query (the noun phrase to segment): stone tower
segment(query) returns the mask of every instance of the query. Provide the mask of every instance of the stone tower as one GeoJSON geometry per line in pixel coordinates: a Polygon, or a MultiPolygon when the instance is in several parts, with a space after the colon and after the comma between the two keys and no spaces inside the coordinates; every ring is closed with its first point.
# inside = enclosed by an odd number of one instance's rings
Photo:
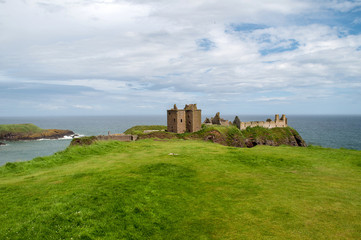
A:
{"type": "Polygon", "coordinates": [[[176,105],[171,109],[167,111],[167,128],[168,132],[182,133],[187,132],[192,132],[199,131],[201,128],[201,110],[197,108],[196,104],[188,104],[190,105],[186,105],[184,109],[178,109],[176,105]]]}
{"type": "Polygon", "coordinates": [[[186,131],[189,132],[196,132],[200,130],[201,128],[201,110],[199,109],[197,109],[197,105],[195,104],[188,104],[190,105],[186,105],[184,109],[186,113],[186,131]]]}

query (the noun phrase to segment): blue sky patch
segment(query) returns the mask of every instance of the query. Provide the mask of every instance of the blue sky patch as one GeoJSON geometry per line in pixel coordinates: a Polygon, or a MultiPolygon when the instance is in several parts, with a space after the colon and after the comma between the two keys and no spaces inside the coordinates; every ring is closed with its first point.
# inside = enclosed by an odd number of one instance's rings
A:
{"type": "Polygon", "coordinates": [[[203,39],[198,39],[196,42],[197,45],[199,49],[204,51],[208,51],[215,47],[215,43],[207,38],[201,38],[203,39]]]}
{"type": "Polygon", "coordinates": [[[251,32],[255,30],[261,29],[265,29],[269,27],[268,26],[261,24],[245,23],[237,24],[233,23],[229,26],[232,31],[241,32],[251,32]]]}
{"type": "Polygon", "coordinates": [[[300,25],[304,25],[317,24],[325,25],[338,28],[342,31],[339,35],[340,38],[344,37],[348,35],[356,35],[361,33],[361,7],[355,8],[347,12],[344,12],[332,10],[328,10],[319,14],[305,15],[298,16],[292,19],[292,22],[297,23],[300,25]]]}
{"type": "Polygon", "coordinates": [[[284,40],[279,42],[281,43],[276,45],[276,46],[259,50],[260,54],[263,56],[275,53],[279,53],[283,52],[296,50],[300,46],[299,42],[294,39],[290,39],[288,40],[284,40]],[[283,44],[283,43],[287,41],[289,43],[283,44]]]}

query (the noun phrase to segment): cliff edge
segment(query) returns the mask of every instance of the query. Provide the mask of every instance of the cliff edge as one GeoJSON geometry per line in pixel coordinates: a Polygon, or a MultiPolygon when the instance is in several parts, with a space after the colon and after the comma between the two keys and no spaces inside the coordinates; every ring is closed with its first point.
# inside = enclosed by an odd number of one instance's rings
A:
{"type": "Polygon", "coordinates": [[[307,146],[305,142],[296,130],[290,127],[276,128],[271,129],[260,127],[250,127],[244,130],[239,130],[236,126],[231,126],[203,125],[201,130],[197,132],[180,134],[159,130],[161,126],[157,126],[156,130],[152,130],[154,126],[136,126],[126,131],[127,134],[137,134],[139,139],[155,138],[164,139],[189,139],[209,141],[227,146],[242,147],[246,147],[250,148],[259,145],[279,146],[282,145],[305,147],[307,146]]]}

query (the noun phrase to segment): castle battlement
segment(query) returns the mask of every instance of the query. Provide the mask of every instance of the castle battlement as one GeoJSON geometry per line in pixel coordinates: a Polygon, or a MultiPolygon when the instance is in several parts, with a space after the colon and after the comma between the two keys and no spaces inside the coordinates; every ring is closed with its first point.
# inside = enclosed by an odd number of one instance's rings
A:
{"type": "MultiPolygon", "coordinates": [[[[240,117],[236,116],[233,122],[233,126],[234,125],[241,130],[245,130],[248,127],[258,127],[256,126],[267,128],[283,127],[287,127],[287,119],[285,115],[283,115],[280,119],[278,114],[275,115],[275,119],[273,122],[270,118],[265,121],[255,121],[243,122],[238,118],[240,117]]],[[[212,125],[217,125],[228,126],[232,124],[232,122],[231,122],[220,117],[220,113],[218,112],[214,117],[210,119],[208,118],[207,117],[203,124],[212,125]]]]}
{"type": "Polygon", "coordinates": [[[255,127],[257,126],[267,128],[283,127],[287,127],[287,119],[285,115],[282,115],[281,119],[280,119],[278,114],[275,115],[275,120],[273,121],[270,119],[265,120],[267,121],[257,121],[241,122],[238,117],[237,115],[232,123],[237,126],[240,130],[244,130],[248,127],[255,127]]]}

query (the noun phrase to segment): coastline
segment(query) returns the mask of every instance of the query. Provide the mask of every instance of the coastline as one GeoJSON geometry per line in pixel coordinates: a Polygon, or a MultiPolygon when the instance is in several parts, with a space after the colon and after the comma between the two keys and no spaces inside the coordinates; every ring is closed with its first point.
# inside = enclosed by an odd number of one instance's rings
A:
{"type": "MultiPolygon", "coordinates": [[[[289,125],[298,131],[308,145],[319,146],[326,148],[337,149],[341,148],[357,150],[361,150],[361,120],[361,115],[319,115],[289,115],[289,125]]],[[[166,123],[163,115],[141,115],[137,116],[89,116],[33,117],[0,117],[0,124],[31,122],[44,129],[52,128],[63,129],[70,129],[77,134],[87,136],[107,135],[108,131],[112,133],[121,133],[135,125],[165,125],[166,123]]],[[[70,140],[58,140],[46,141],[15,141],[8,145],[0,148],[1,153],[0,162],[0,166],[7,162],[27,161],[39,156],[46,156],[65,149],[69,146],[70,140]]],[[[242,121],[251,121],[257,119],[265,119],[271,116],[265,115],[238,115],[242,121]]],[[[224,117],[231,119],[236,115],[225,114],[224,117]]],[[[212,116],[204,114],[204,118],[212,116]]]]}

